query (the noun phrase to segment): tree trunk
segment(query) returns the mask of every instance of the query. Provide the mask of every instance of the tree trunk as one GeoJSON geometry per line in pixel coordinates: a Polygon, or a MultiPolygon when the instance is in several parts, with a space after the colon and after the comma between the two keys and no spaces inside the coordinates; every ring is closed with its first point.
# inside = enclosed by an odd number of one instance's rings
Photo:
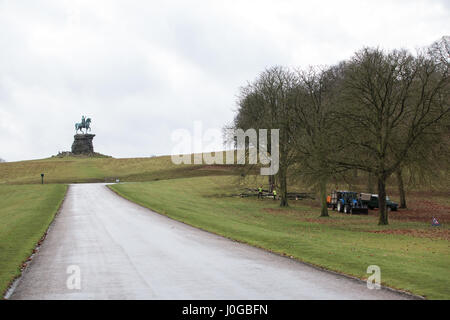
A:
{"type": "Polygon", "coordinates": [[[270,193],[272,193],[274,188],[274,177],[273,175],[269,175],[268,178],[268,189],[270,193]]]}
{"type": "Polygon", "coordinates": [[[280,179],[281,199],[280,206],[283,207],[288,207],[287,190],[287,183],[286,174],[282,173],[281,172],[280,179]]]}
{"type": "Polygon", "coordinates": [[[384,174],[378,177],[378,192],[379,212],[379,225],[388,225],[388,214],[386,198],[386,177],[384,174]]]}
{"type": "Polygon", "coordinates": [[[396,170],[397,184],[398,182],[398,188],[400,196],[400,203],[399,208],[407,208],[406,202],[406,198],[403,180],[401,167],[396,170]]]}
{"type": "Polygon", "coordinates": [[[327,195],[326,184],[326,179],[321,179],[320,182],[320,198],[321,208],[321,212],[320,216],[323,217],[329,217],[327,203],[326,199],[327,195]]]}

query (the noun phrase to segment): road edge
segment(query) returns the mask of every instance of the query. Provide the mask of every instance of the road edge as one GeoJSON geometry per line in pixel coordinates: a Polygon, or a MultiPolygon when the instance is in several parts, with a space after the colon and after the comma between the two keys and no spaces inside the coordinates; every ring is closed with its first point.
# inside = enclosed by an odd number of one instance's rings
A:
{"type": "Polygon", "coordinates": [[[9,300],[15,289],[21,280],[24,273],[29,267],[31,264],[35,255],[39,253],[39,249],[45,240],[48,233],[52,227],[54,223],[56,218],[60,213],[67,196],[70,186],[69,184],[66,184],[66,189],[63,197],[58,204],[58,208],[55,213],[51,221],[43,234],[40,239],[35,245],[30,254],[20,265],[20,274],[14,277],[9,283],[7,287],[1,296],[1,300],[9,300]]]}

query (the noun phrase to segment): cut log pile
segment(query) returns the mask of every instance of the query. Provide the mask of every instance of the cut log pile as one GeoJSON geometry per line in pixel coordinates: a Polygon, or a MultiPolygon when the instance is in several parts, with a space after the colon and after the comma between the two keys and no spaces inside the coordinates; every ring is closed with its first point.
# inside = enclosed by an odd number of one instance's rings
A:
{"type": "MultiPolygon", "coordinates": [[[[303,192],[299,193],[289,192],[287,194],[288,199],[296,200],[311,199],[315,200],[314,194],[310,193],[303,192]]],[[[244,197],[257,197],[258,195],[258,189],[247,188],[246,191],[243,192],[235,196],[244,197]]],[[[267,190],[263,189],[262,192],[262,196],[264,197],[268,197],[272,198],[273,194],[267,190]]],[[[279,192],[278,195],[279,197],[279,192]]]]}

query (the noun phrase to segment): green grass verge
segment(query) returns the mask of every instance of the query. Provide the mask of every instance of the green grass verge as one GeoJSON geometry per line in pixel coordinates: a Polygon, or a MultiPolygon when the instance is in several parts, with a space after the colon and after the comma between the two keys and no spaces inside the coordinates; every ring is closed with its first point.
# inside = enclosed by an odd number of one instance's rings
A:
{"type": "Polygon", "coordinates": [[[59,208],[66,192],[67,186],[63,185],[0,185],[0,292],[3,296],[10,283],[15,278],[20,275],[20,267],[25,260],[30,256],[37,243],[44,234],[59,208]]]}
{"type": "Polygon", "coordinates": [[[366,270],[369,265],[377,265],[381,267],[382,284],[434,299],[450,299],[450,251],[448,241],[442,239],[413,237],[399,234],[382,234],[373,232],[387,230],[415,229],[426,230],[432,227],[425,223],[396,221],[392,218],[389,226],[383,227],[377,226],[377,215],[349,216],[333,212],[329,218],[319,218],[319,209],[304,201],[291,201],[291,207],[287,209],[279,209],[278,201],[231,197],[228,195],[239,192],[241,186],[237,185],[235,177],[213,177],[187,178],[177,180],[119,184],[110,186],[116,192],[132,201],[175,219],[205,230],[278,253],[290,256],[308,263],[363,279],[368,277],[366,270]]]}

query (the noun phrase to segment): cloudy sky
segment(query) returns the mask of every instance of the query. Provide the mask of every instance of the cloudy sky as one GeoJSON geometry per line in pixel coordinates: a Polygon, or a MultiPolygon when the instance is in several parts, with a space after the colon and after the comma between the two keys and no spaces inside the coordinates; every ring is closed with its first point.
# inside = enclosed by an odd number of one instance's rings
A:
{"type": "Polygon", "coordinates": [[[173,151],[172,131],[182,128],[192,130],[194,121],[202,121],[204,129],[221,128],[232,120],[238,89],[267,67],[278,65],[297,67],[333,64],[348,57],[362,46],[379,46],[386,49],[405,48],[412,50],[429,44],[450,32],[450,5],[448,0],[346,1],[118,1],[57,0],[51,1],[0,0],[0,157],[10,161],[48,157],[62,150],[70,150],[74,133],[74,124],[84,115],[91,117],[96,151],[116,157],[130,157],[169,154],[173,151]]]}

